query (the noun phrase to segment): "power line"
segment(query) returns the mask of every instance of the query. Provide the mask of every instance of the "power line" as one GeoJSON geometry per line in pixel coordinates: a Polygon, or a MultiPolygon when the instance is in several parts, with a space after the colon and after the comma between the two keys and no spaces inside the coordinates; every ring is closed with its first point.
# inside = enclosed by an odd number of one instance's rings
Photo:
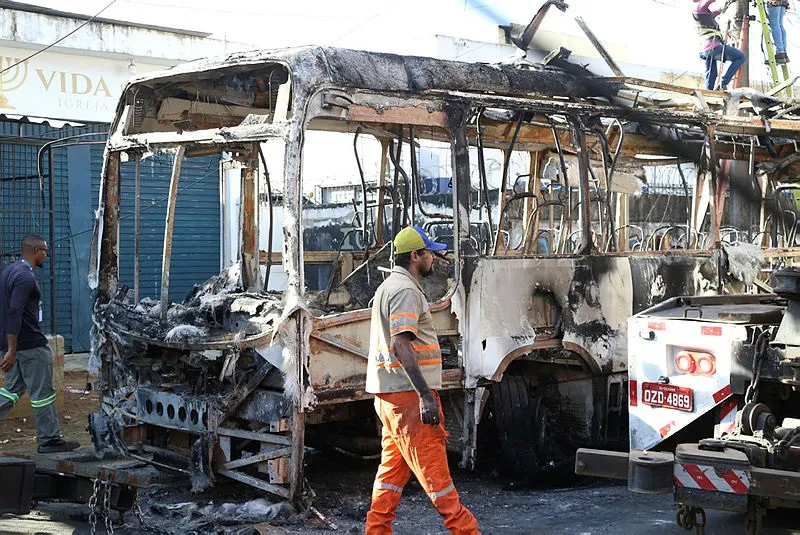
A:
{"type": "Polygon", "coordinates": [[[9,66],[4,69],[0,70],[0,75],[13,68],[46,51],[72,35],[91,22],[117,1],[118,0],[112,0],[109,3],[94,15],[71,31],[57,40],[43,48],[9,66]]]}
{"type": "Polygon", "coordinates": [[[392,6],[388,8],[375,14],[361,22],[357,24],[343,34],[338,37],[329,43],[332,45],[336,43],[345,37],[353,33],[361,27],[365,25],[375,19],[383,15],[389,11],[394,7],[392,6]]]}
{"type": "Polygon", "coordinates": [[[155,6],[162,8],[170,8],[183,10],[202,11],[240,15],[250,15],[276,17],[291,18],[301,18],[306,19],[310,18],[331,19],[351,19],[356,17],[349,15],[339,15],[296,13],[275,13],[252,11],[245,11],[226,9],[198,7],[193,5],[187,6],[178,4],[159,2],[149,2],[145,0],[120,0],[125,3],[142,5],[155,6]]]}

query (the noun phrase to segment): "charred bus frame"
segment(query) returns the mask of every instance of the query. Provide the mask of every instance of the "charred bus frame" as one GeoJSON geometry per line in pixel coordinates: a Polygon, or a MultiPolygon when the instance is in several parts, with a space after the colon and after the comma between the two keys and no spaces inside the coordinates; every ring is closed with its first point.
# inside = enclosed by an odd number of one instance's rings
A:
{"type": "MultiPolygon", "coordinates": [[[[304,263],[319,253],[304,254],[302,177],[305,135],[313,129],[372,136],[382,143],[376,206],[367,207],[367,184],[359,167],[363,196],[356,230],[366,247],[340,279],[371,289],[388,260],[391,232],[411,221],[451,225],[453,238],[448,289],[432,306],[440,334],[452,349],[444,378],[453,449],[460,451],[464,467],[475,463],[478,425],[491,398],[496,426],[509,430],[502,448],[513,464],[530,471],[568,459],[576,446],[607,444],[626,437],[626,321],[630,315],[670,296],[720,291],[733,278],[722,269],[726,254],[720,235],[726,180],[716,165],[724,159],[749,162],[745,174],[760,185],[762,238],[779,221],[761,201],[798,168],[794,142],[798,124],[791,116],[771,119],[769,134],[762,118],[721,113],[723,94],[631,79],[578,76],[543,66],[527,68],[466,63],[329,48],[310,48],[247,53],[193,62],[130,82],[120,101],[105,153],[90,279],[96,290],[93,357],[101,369],[102,410],[90,425],[97,448],[160,457],[183,466],[199,489],[221,474],[294,501],[302,498],[305,431],[330,422],[358,419],[371,412],[362,385],[368,345],[369,309],[353,300],[341,310],[313,313],[304,284],[304,263]],[[182,159],[225,151],[242,168],[238,263],[201,287],[182,304],[169,304],[169,270],[176,198],[182,159]],[[138,310],[138,287],[133,305],[119,282],[120,170],[124,160],[138,160],[151,151],[175,154],[165,225],[161,298],[138,310]],[[630,169],[666,161],[698,163],[691,216],[679,240],[668,237],[679,225],[655,231],[645,242],[670,247],[669,251],[631,250],[626,205],[637,182],[630,169]],[[267,167],[260,145],[271,140],[283,142],[283,265],[288,281],[281,295],[267,291],[261,267],[277,261],[259,248],[260,210],[272,211],[272,197],[260,191],[277,173],[267,167]],[[398,160],[404,142],[412,148],[422,138],[447,144],[451,153],[452,214],[431,214],[418,201],[418,167],[412,155],[410,174],[398,160]],[[493,221],[483,155],[491,147],[504,153],[497,223],[493,221]],[[218,324],[192,337],[170,336],[171,327],[194,305],[218,324]],[[522,192],[509,179],[509,157],[515,151],[529,153],[530,169],[522,192]],[[543,186],[542,169],[548,161],[556,166],[559,188],[543,186]],[[479,195],[472,193],[471,162],[476,164],[479,195]],[[669,101],[646,98],[653,92],[669,95],[669,101]],[[388,161],[394,162],[394,180],[389,184],[388,161]],[[158,379],[167,368],[173,381],[158,379]]],[[[772,248],[767,256],[791,260],[797,251],[772,248]]],[[[342,252],[327,257],[341,269],[342,252]]]]}

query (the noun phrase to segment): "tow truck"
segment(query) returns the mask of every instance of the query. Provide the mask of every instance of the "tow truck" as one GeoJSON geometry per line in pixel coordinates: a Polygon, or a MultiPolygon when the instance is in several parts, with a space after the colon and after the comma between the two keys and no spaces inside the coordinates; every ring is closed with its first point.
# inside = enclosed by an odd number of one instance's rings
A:
{"type": "Polygon", "coordinates": [[[586,449],[577,450],[575,469],[576,474],[627,480],[630,491],[641,493],[673,493],[676,506],[676,522],[685,529],[703,533],[705,526],[705,508],[745,513],[745,533],[759,534],[767,509],[800,507],[800,327],[800,270],[792,268],[773,272],[771,282],[773,293],[675,297],[630,317],[628,324],[629,379],[628,394],[630,452],[626,453],[586,449]]]}

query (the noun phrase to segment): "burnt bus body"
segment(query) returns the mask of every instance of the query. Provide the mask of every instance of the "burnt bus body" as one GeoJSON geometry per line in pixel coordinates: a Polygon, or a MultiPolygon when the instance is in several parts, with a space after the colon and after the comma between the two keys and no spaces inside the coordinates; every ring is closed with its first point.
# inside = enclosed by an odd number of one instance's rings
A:
{"type": "MultiPolygon", "coordinates": [[[[634,244],[626,207],[637,184],[634,172],[661,157],[708,159],[707,134],[711,125],[723,132],[726,119],[632,102],[622,82],[550,70],[467,63],[329,48],[311,47],[247,53],[189,63],[132,81],[121,98],[105,154],[90,279],[96,290],[92,363],[98,369],[103,408],[90,425],[96,445],[188,471],[197,489],[223,475],[293,500],[301,496],[304,445],[329,446],[356,456],[375,454],[377,442],[370,396],[364,392],[371,296],[390,264],[390,238],[411,221],[451,244],[426,287],[444,351],[443,395],[451,449],[460,453],[463,467],[474,465],[478,424],[492,418],[510,463],[527,474],[568,462],[578,446],[624,443],[627,436],[627,318],[668,297],[718,291],[737,280],[725,270],[728,250],[719,244],[721,206],[708,196],[694,207],[691,222],[657,229],[634,244]],[[221,275],[202,282],[180,303],[168,300],[173,228],[182,162],[200,155],[226,154],[220,169],[221,217],[232,224],[224,228],[221,275]],[[137,284],[121,287],[119,219],[133,215],[120,212],[121,170],[140,166],[152,153],[171,155],[172,173],[167,201],[160,295],[140,296],[137,284]],[[353,203],[353,225],[334,251],[304,251],[304,173],[320,155],[311,140],[320,133],[344,137],[355,151],[327,156],[354,166],[360,200],[353,203]],[[453,185],[441,214],[423,202],[417,148],[422,144],[442,154],[453,185]],[[380,155],[376,184],[367,183],[359,150],[367,137],[380,155]],[[319,293],[307,291],[304,267],[332,265],[328,287],[319,293]],[[486,159],[493,150],[503,165],[497,203],[487,185],[486,159]],[[527,173],[510,177],[511,157],[525,164],[527,173]],[[286,280],[279,291],[270,289],[278,268],[286,280]],[[342,246],[355,236],[359,248],[342,246]]],[[[700,166],[695,191],[717,187],[716,166],[700,166]]],[[[730,159],[750,157],[721,136],[713,157],[730,159]]],[[[776,162],[793,148],[776,144],[776,162]]],[[[736,130],[763,129],[757,121],[736,130]]]]}

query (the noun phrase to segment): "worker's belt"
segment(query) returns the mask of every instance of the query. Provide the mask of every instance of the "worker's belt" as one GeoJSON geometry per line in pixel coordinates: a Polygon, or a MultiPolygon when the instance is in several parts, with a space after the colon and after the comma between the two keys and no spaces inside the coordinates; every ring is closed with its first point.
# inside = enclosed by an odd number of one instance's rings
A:
{"type": "Polygon", "coordinates": [[[784,7],[789,8],[789,1],[787,0],[766,0],[765,4],[769,6],[778,7],[784,7]]]}

